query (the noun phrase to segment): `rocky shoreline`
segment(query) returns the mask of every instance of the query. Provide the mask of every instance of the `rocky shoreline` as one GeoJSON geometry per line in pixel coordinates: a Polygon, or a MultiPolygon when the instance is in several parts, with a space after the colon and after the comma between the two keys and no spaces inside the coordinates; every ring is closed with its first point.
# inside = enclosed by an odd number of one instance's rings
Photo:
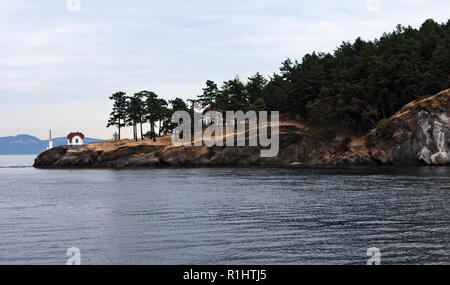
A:
{"type": "Polygon", "coordinates": [[[40,154],[35,160],[34,167],[39,168],[112,168],[116,169],[142,167],[191,167],[214,166],[325,166],[388,165],[450,165],[450,88],[435,95],[413,101],[405,106],[390,118],[384,121],[385,125],[371,131],[364,136],[347,138],[337,136],[332,139],[325,139],[316,135],[303,125],[297,122],[282,122],[279,129],[280,147],[278,155],[272,158],[260,158],[260,147],[203,147],[188,146],[178,147],[171,146],[167,137],[155,143],[149,140],[136,142],[129,140],[114,142],[93,143],[79,148],[72,148],[68,146],[55,147],[40,154]]]}

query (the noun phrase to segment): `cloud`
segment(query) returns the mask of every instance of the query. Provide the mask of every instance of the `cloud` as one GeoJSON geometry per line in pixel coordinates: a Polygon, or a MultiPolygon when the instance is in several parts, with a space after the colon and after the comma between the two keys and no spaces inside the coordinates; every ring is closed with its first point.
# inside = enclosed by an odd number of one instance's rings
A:
{"type": "Polygon", "coordinates": [[[419,26],[426,18],[433,18],[438,21],[447,21],[450,10],[444,1],[399,0],[395,1],[382,1],[382,10],[373,14],[366,9],[366,0],[337,1],[255,0],[231,0],[226,2],[201,0],[155,1],[133,0],[127,1],[81,0],[82,8],[79,13],[67,12],[65,0],[42,0],[28,1],[0,0],[0,95],[0,110],[8,114],[8,126],[0,126],[0,136],[24,129],[31,133],[45,137],[50,124],[61,115],[59,122],[65,126],[85,128],[94,136],[104,137],[112,131],[103,127],[109,110],[107,97],[116,90],[123,90],[132,93],[142,89],[153,90],[166,99],[177,97],[191,98],[200,93],[206,79],[212,79],[220,83],[238,74],[245,78],[258,71],[266,75],[276,72],[281,62],[287,57],[299,59],[306,53],[314,51],[332,52],[342,41],[353,40],[358,36],[370,40],[394,29],[396,24],[419,26]],[[43,119],[38,125],[33,116],[43,119]],[[29,112],[39,107],[39,112],[29,112]]]}

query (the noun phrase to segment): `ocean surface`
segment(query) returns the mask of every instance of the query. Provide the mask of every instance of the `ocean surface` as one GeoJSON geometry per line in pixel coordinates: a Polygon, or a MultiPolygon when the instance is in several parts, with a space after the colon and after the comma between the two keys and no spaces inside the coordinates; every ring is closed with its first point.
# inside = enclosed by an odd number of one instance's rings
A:
{"type": "Polygon", "coordinates": [[[35,156],[0,156],[0,264],[49,264],[64,265],[69,258],[66,254],[67,248],[76,247],[81,251],[81,264],[367,264],[367,248],[378,247],[381,253],[381,264],[450,264],[450,167],[319,169],[293,168],[224,168],[109,170],[38,170],[31,167],[35,156]]]}

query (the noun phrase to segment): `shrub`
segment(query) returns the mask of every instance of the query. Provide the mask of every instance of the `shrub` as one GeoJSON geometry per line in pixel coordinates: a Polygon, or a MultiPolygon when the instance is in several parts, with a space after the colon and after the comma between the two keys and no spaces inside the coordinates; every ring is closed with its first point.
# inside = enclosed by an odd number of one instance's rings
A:
{"type": "Polygon", "coordinates": [[[386,119],[382,119],[377,123],[376,130],[376,136],[380,138],[387,139],[393,138],[392,137],[394,133],[394,126],[392,122],[390,120],[386,119]]]}
{"type": "Polygon", "coordinates": [[[375,147],[376,144],[373,136],[369,135],[367,136],[366,136],[364,140],[366,147],[370,149],[374,147],[375,147]]]}
{"type": "Polygon", "coordinates": [[[349,144],[351,143],[352,139],[349,137],[345,137],[340,143],[338,147],[338,151],[343,152],[345,152],[349,150],[349,144]]]}

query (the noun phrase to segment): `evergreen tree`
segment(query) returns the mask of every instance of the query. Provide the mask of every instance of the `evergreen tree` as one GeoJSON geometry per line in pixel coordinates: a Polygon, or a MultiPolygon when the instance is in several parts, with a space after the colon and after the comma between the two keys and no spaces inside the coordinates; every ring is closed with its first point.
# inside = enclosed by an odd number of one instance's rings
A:
{"type": "Polygon", "coordinates": [[[168,108],[168,112],[170,116],[168,116],[168,120],[164,121],[162,127],[165,133],[169,133],[173,131],[173,129],[178,125],[171,122],[171,117],[174,112],[179,111],[185,111],[189,112],[190,111],[188,105],[182,99],[177,97],[178,98],[172,99],[174,100],[169,100],[170,107],[168,108]]]}
{"type": "Polygon", "coordinates": [[[114,126],[118,127],[118,138],[120,141],[121,137],[121,128],[125,127],[126,110],[127,106],[127,100],[126,93],[124,92],[116,92],[109,97],[109,99],[113,101],[113,109],[111,113],[110,112],[110,117],[107,124],[107,127],[114,126]]]}
{"type": "Polygon", "coordinates": [[[143,92],[137,92],[139,93],[135,93],[133,98],[135,106],[134,106],[136,114],[135,113],[138,125],[139,123],[140,128],[141,140],[145,139],[144,138],[143,129],[143,124],[146,120],[146,106],[144,100],[145,94],[141,93],[143,92]]]}
{"type": "Polygon", "coordinates": [[[168,102],[164,99],[158,99],[158,109],[159,107],[157,114],[159,123],[158,132],[158,136],[161,136],[162,131],[163,131],[162,127],[165,120],[170,120],[170,113],[168,107],[168,102]]]}
{"type": "Polygon", "coordinates": [[[204,107],[208,106],[215,107],[213,106],[216,101],[219,94],[219,91],[217,85],[213,81],[209,80],[206,81],[206,86],[203,90],[203,94],[197,96],[198,98],[197,102],[199,102],[203,108],[204,107]]]}
{"type": "Polygon", "coordinates": [[[263,98],[259,98],[250,106],[250,110],[257,112],[262,111],[267,111],[266,105],[263,98]]]}
{"type": "Polygon", "coordinates": [[[220,94],[216,103],[218,109],[220,109],[223,111],[241,110],[245,112],[249,109],[249,105],[248,96],[244,83],[241,82],[237,75],[234,79],[226,81],[223,83],[220,94]]]}
{"type": "Polygon", "coordinates": [[[254,104],[258,99],[262,99],[263,97],[264,90],[267,84],[267,80],[258,72],[253,76],[248,78],[248,81],[245,87],[248,95],[248,99],[250,104],[254,104]]]}
{"type": "MultiPolygon", "coordinates": [[[[133,128],[133,139],[138,140],[138,136],[137,125],[141,123],[142,123],[142,102],[140,99],[140,97],[136,95],[132,97],[128,97],[127,103],[126,113],[126,117],[125,122],[127,126],[132,126],[133,128]]],[[[142,133],[142,128],[141,131],[142,133]]]]}
{"type": "Polygon", "coordinates": [[[150,135],[152,139],[153,137],[153,141],[156,141],[155,124],[158,120],[160,116],[159,117],[158,113],[160,110],[160,102],[158,98],[157,94],[151,91],[141,91],[142,94],[144,99],[145,104],[146,114],[145,118],[149,122],[150,126],[150,135]]]}

